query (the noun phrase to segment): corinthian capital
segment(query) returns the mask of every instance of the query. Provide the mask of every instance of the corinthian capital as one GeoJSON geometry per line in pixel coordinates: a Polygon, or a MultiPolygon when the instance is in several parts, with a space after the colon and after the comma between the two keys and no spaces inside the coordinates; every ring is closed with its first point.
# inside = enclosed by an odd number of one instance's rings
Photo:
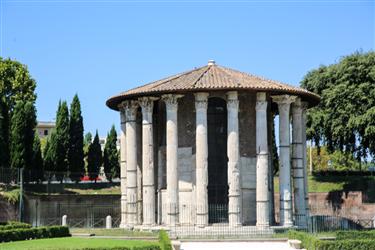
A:
{"type": "Polygon", "coordinates": [[[138,99],[139,105],[141,106],[143,114],[144,113],[152,113],[153,109],[154,101],[158,99],[157,97],[143,97],[138,99]]]}
{"type": "Polygon", "coordinates": [[[302,107],[301,100],[298,96],[295,100],[295,101],[292,105],[292,114],[296,114],[298,115],[302,114],[302,107]]]}
{"type": "Polygon", "coordinates": [[[165,102],[167,110],[168,109],[177,109],[178,105],[178,99],[184,96],[182,95],[171,94],[167,94],[162,96],[162,100],[165,102]]]}
{"type": "Polygon", "coordinates": [[[292,103],[296,100],[297,96],[285,95],[278,95],[274,96],[271,96],[273,101],[277,103],[278,105],[287,104],[288,104],[288,105],[292,103]]]}
{"type": "Polygon", "coordinates": [[[266,93],[264,92],[259,92],[257,93],[256,106],[256,111],[266,111],[267,109],[267,105],[268,103],[266,99],[266,93]]]}
{"type": "Polygon", "coordinates": [[[294,102],[297,97],[298,96],[282,95],[278,95],[276,96],[272,96],[272,100],[278,104],[279,114],[283,113],[285,114],[289,114],[290,106],[290,104],[294,102]]]}
{"type": "Polygon", "coordinates": [[[230,109],[238,109],[239,105],[239,103],[237,91],[231,91],[227,92],[227,108],[230,109]]]}
{"type": "Polygon", "coordinates": [[[121,124],[125,124],[126,120],[126,111],[127,101],[122,101],[124,102],[121,102],[118,106],[120,113],[121,124]]]}
{"type": "Polygon", "coordinates": [[[126,105],[126,118],[127,122],[131,121],[135,121],[136,120],[136,116],[138,107],[138,102],[133,100],[129,101],[128,101],[126,105]]]}
{"type": "Polygon", "coordinates": [[[207,109],[208,101],[208,96],[209,94],[205,92],[198,92],[200,93],[195,93],[195,106],[196,110],[199,109],[207,109]]]}

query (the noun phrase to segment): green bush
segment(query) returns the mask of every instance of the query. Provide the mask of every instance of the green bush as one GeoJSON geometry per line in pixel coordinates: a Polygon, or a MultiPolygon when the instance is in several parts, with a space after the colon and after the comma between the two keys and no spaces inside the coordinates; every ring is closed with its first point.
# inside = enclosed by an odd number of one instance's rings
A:
{"type": "Polygon", "coordinates": [[[161,250],[161,248],[159,244],[154,244],[156,245],[142,246],[137,247],[139,246],[136,246],[131,249],[133,250],[161,250]]]}
{"type": "Polygon", "coordinates": [[[22,228],[31,228],[31,225],[26,223],[18,222],[14,221],[10,221],[3,225],[0,225],[0,231],[7,230],[22,228]]]}
{"type": "Polygon", "coordinates": [[[374,239],[375,241],[375,230],[369,230],[367,231],[338,231],[336,234],[336,239],[339,240],[359,239],[374,239]]]}
{"type": "Polygon", "coordinates": [[[375,240],[338,240],[332,241],[320,240],[315,249],[320,250],[366,250],[375,249],[375,240]]]}
{"type": "Polygon", "coordinates": [[[65,237],[70,236],[69,230],[67,227],[57,226],[53,226],[51,227],[29,228],[20,228],[0,231],[0,242],[18,241],[22,240],[33,239],[50,238],[65,237]]]}
{"type": "Polygon", "coordinates": [[[360,250],[364,250],[375,249],[375,238],[373,237],[375,234],[373,231],[367,231],[368,233],[372,232],[372,237],[366,239],[362,238],[353,239],[354,235],[358,234],[358,237],[364,237],[364,236],[366,231],[348,231],[344,232],[342,231],[337,233],[337,235],[341,235],[335,239],[337,240],[321,240],[314,236],[307,233],[295,231],[288,231],[288,239],[297,239],[302,242],[302,246],[308,250],[354,250],[352,249],[360,250]],[[342,238],[348,236],[348,238],[342,238]],[[352,234],[349,236],[350,232],[352,234]],[[351,240],[349,237],[352,237],[351,240]]]}
{"type": "Polygon", "coordinates": [[[172,245],[168,235],[164,230],[160,230],[159,235],[159,241],[161,249],[162,250],[172,250],[172,245]]]}

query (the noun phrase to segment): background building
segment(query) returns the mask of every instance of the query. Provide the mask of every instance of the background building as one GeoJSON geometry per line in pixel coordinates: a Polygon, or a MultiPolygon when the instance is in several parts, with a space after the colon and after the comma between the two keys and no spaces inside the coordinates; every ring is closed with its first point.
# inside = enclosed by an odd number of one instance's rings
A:
{"type": "Polygon", "coordinates": [[[38,121],[36,128],[38,133],[39,137],[42,138],[48,137],[51,133],[52,130],[55,129],[56,125],[55,122],[49,121],[38,121]]]}

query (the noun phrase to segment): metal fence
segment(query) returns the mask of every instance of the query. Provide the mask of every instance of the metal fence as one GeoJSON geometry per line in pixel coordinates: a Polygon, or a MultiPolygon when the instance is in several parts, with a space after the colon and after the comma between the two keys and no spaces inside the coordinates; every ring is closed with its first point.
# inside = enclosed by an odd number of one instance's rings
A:
{"type": "MultiPolygon", "coordinates": [[[[111,181],[119,182],[119,176],[112,177],[108,178],[105,174],[103,168],[99,173],[80,172],[62,171],[64,172],[50,171],[36,170],[22,169],[23,177],[23,183],[28,184],[46,184],[44,185],[53,184],[76,183],[80,182],[91,183],[105,183],[111,181]]],[[[0,184],[19,184],[20,180],[20,174],[21,170],[12,168],[4,168],[0,167],[0,184]]]]}
{"type": "MultiPolygon", "coordinates": [[[[168,209],[162,207],[161,216],[155,215],[161,223],[155,227],[165,227],[170,231],[171,236],[187,238],[227,238],[272,237],[276,233],[285,233],[289,228],[280,226],[277,211],[275,211],[275,216],[269,221],[277,221],[269,227],[263,228],[256,227],[256,209],[254,204],[242,207],[243,214],[241,220],[245,222],[240,226],[229,226],[228,204],[208,204],[208,225],[204,227],[196,227],[196,205],[183,203],[178,209],[179,224],[166,227],[166,218],[168,209]]],[[[86,202],[75,203],[63,199],[59,202],[49,203],[41,197],[39,202],[32,203],[26,198],[25,216],[24,220],[35,226],[62,225],[62,216],[67,215],[67,224],[74,228],[104,228],[106,218],[109,214],[112,218],[112,227],[119,227],[121,215],[120,198],[115,202],[110,202],[103,197],[103,201],[98,204],[86,202]]],[[[375,214],[371,216],[358,216],[358,213],[363,208],[344,206],[339,209],[328,204],[322,205],[310,204],[310,215],[304,223],[300,223],[307,218],[293,217],[293,228],[297,228],[298,224],[300,230],[316,233],[337,230],[344,230],[370,228],[375,228],[374,221],[375,214]],[[300,224],[306,225],[301,229],[300,224]]],[[[67,172],[60,173],[52,172],[44,172],[43,177],[37,180],[30,178],[24,188],[26,191],[46,193],[60,193],[62,188],[72,185],[78,185],[82,188],[86,185],[100,189],[102,185],[106,185],[110,182],[103,175],[99,175],[97,179],[84,178],[87,174],[82,176],[81,183],[77,184],[71,177],[77,175],[67,172]]],[[[0,182],[17,185],[19,181],[19,171],[15,169],[0,169],[0,182]]],[[[141,210],[137,216],[137,224],[142,225],[141,217],[141,210]]],[[[142,229],[141,225],[134,228],[142,229]]],[[[140,202],[137,207],[142,208],[140,202]]]]}
{"type": "Polygon", "coordinates": [[[4,168],[0,167],[0,183],[3,184],[10,184],[14,185],[19,183],[20,177],[19,179],[20,171],[19,169],[8,168],[4,168]]]}
{"type": "Polygon", "coordinates": [[[52,203],[50,204],[41,202],[36,208],[29,205],[29,216],[24,220],[34,226],[42,226],[61,225],[63,216],[67,216],[67,226],[74,228],[103,228],[106,226],[105,219],[109,214],[112,218],[112,227],[119,227],[120,223],[120,205],[110,205],[80,204],[58,203],[52,203]]]}
{"type": "MultiPolygon", "coordinates": [[[[166,209],[163,215],[162,223],[153,227],[146,227],[146,229],[165,227],[169,232],[172,237],[184,238],[221,239],[255,238],[272,237],[276,234],[284,233],[291,228],[302,230],[313,233],[318,233],[339,230],[348,230],[370,228],[374,228],[374,222],[370,219],[352,219],[332,214],[327,214],[327,207],[322,208],[316,207],[309,207],[314,213],[307,218],[293,216],[293,226],[289,227],[285,227],[278,224],[274,224],[269,227],[261,228],[257,227],[253,222],[244,224],[240,226],[230,226],[228,222],[228,207],[222,204],[216,206],[211,203],[208,208],[209,216],[209,224],[204,227],[199,227],[195,225],[196,218],[194,206],[181,208],[178,215],[179,221],[175,226],[166,226],[166,209]],[[305,220],[305,226],[301,228],[301,220],[305,220]]],[[[28,218],[28,222],[35,226],[61,225],[63,216],[67,215],[67,226],[74,228],[105,228],[106,217],[110,215],[112,219],[112,227],[119,227],[121,214],[120,208],[120,204],[105,205],[57,203],[59,204],[39,204],[40,208],[33,215],[28,218]]],[[[143,230],[142,221],[138,221],[139,216],[136,216],[138,225],[134,225],[135,229],[143,230]]]]}

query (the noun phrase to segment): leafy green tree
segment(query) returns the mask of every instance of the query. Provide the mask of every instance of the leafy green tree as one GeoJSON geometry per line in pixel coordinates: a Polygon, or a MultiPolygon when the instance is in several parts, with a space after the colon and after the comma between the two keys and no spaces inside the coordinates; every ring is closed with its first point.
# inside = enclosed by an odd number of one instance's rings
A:
{"type": "Polygon", "coordinates": [[[0,98],[1,96],[0,105],[0,123],[0,136],[1,140],[0,145],[0,167],[9,167],[10,163],[10,147],[9,149],[10,141],[10,122],[12,119],[13,111],[17,101],[21,101],[34,103],[36,99],[35,89],[36,85],[35,81],[31,77],[26,66],[16,61],[8,59],[4,59],[0,57],[0,98]]]}
{"type": "MultiPolygon", "coordinates": [[[[356,159],[355,159],[351,153],[343,152],[336,150],[332,152],[328,151],[326,146],[322,146],[318,151],[317,147],[313,147],[311,153],[312,157],[313,171],[323,171],[332,170],[341,171],[356,170],[360,170],[362,164],[356,159]]],[[[307,154],[307,161],[310,162],[310,154],[307,154]]],[[[311,148],[306,149],[309,151],[311,148]]]]}
{"type": "Polygon", "coordinates": [[[95,180],[95,182],[96,182],[103,160],[103,158],[101,148],[99,141],[99,138],[97,130],[93,141],[90,145],[88,151],[88,156],[87,160],[88,164],[88,173],[91,180],[95,180]]]}
{"type": "Polygon", "coordinates": [[[64,172],[68,171],[68,160],[69,138],[69,114],[67,105],[66,101],[60,102],[59,103],[56,119],[56,130],[55,128],[56,135],[56,139],[55,166],[56,176],[57,180],[62,181],[64,176],[64,172]]]}
{"type": "Polygon", "coordinates": [[[77,95],[75,95],[71,104],[70,111],[69,137],[70,142],[69,145],[69,149],[68,153],[70,177],[73,181],[79,182],[80,178],[84,175],[84,162],[83,139],[83,119],[81,113],[81,108],[79,99],[77,95]]]}
{"type": "Polygon", "coordinates": [[[85,134],[84,141],[84,153],[86,157],[88,153],[88,149],[90,145],[92,142],[92,134],[89,132],[85,134]]]}
{"type": "Polygon", "coordinates": [[[351,154],[359,160],[364,159],[369,155],[375,157],[375,56],[375,52],[361,53],[363,52],[358,52],[342,58],[338,63],[327,66],[321,66],[317,69],[310,71],[301,82],[301,86],[321,96],[321,101],[318,106],[313,108],[308,111],[307,122],[307,138],[314,140],[316,146],[326,145],[328,151],[332,152],[337,150],[351,154]]]}
{"type": "Polygon", "coordinates": [[[39,139],[41,140],[40,141],[42,154],[43,155],[45,151],[45,147],[48,139],[48,137],[43,137],[39,139]]]}
{"type": "Polygon", "coordinates": [[[40,138],[36,132],[35,135],[33,144],[33,148],[32,163],[31,161],[32,167],[30,168],[34,171],[31,172],[33,173],[32,178],[33,181],[43,181],[43,172],[44,166],[42,155],[40,138]]]}
{"type": "Polygon", "coordinates": [[[0,167],[4,168],[9,167],[10,154],[9,143],[9,118],[8,109],[5,102],[2,97],[1,99],[0,97],[0,167]]]}
{"type": "Polygon", "coordinates": [[[11,125],[11,166],[14,168],[25,168],[26,170],[30,170],[33,154],[33,144],[35,131],[36,121],[36,113],[34,105],[30,102],[18,101],[14,109],[14,113],[12,117],[11,125]]]}
{"type": "Polygon", "coordinates": [[[113,178],[119,177],[120,172],[119,155],[117,148],[117,134],[114,125],[113,125],[110,131],[107,135],[107,139],[105,145],[103,157],[103,161],[104,171],[107,178],[111,183],[113,178]]]}

